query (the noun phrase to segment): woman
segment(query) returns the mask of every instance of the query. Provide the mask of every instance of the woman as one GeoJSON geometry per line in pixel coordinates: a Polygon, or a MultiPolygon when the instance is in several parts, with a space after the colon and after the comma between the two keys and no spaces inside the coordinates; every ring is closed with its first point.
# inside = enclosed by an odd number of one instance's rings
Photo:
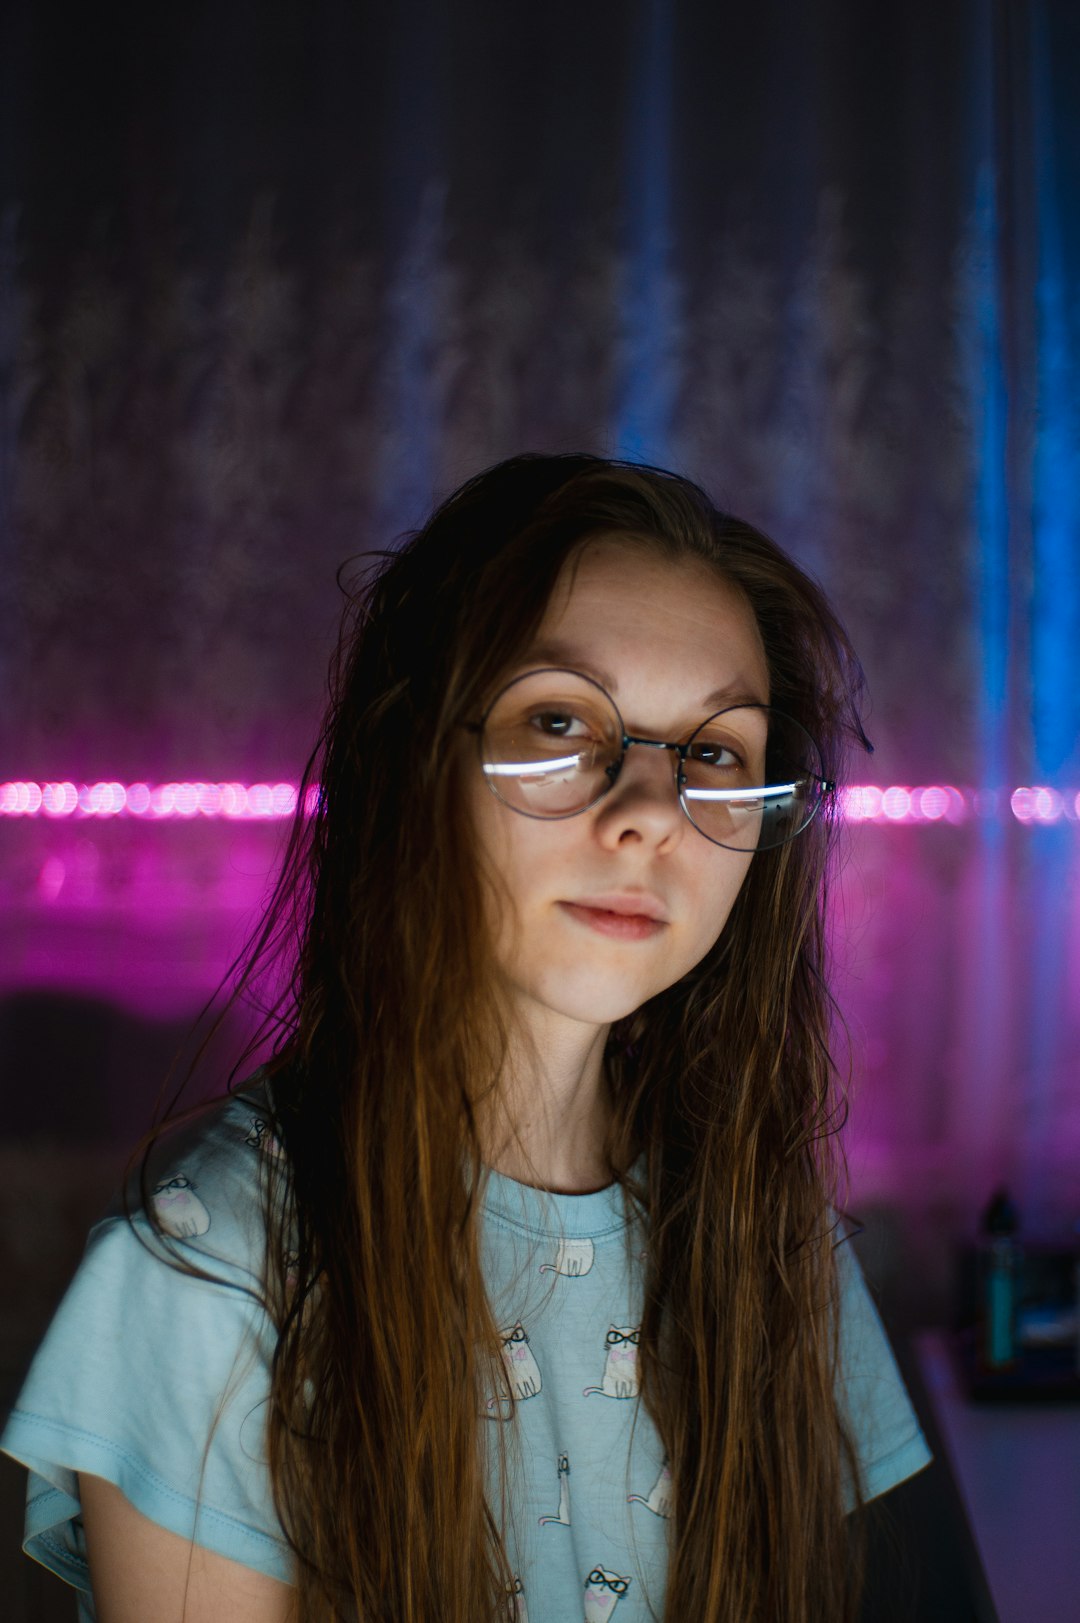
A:
{"type": "Polygon", "coordinates": [[[178,1141],[158,1140],[129,1224],[119,1212],[97,1228],[2,1441],[32,1468],[27,1547],[82,1589],[84,1613],[107,1623],[295,1619],[669,1619],[818,1623],[855,1615],[847,1512],[921,1468],[929,1457],[833,1205],[835,1124],[823,959],[824,882],[845,740],[858,739],[858,665],[820,590],[771,542],[673,474],[582,455],[515,457],[468,482],[376,574],[345,627],[328,721],[309,770],[276,901],[248,973],[295,940],[295,968],[268,1064],[178,1141]]]}

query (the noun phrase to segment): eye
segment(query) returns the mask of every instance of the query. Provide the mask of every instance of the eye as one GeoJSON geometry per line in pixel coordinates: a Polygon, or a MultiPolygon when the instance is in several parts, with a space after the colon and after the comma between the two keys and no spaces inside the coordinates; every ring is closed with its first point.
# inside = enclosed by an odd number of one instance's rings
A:
{"type": "Polygon", "coordinates": [[[546,736],[554,738],[587,737],[592,736],[588,723],[569,710],[547,710],[535,713],[529,717],[530,725],[546,736]]]}
{"type": "Polygon", "coordinates": [[[688,758],[705,766],[720,770],[736,770],[744,766],[744,759],[741,753],[729,744],[718,741],[703,740],[694,743],[690,748],[688,758]]]}

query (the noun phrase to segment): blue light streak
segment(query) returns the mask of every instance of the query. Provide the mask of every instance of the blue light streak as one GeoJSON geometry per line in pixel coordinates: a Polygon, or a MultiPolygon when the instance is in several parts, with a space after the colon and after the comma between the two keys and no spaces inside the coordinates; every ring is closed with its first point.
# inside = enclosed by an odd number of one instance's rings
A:
{"type": "Polygon", "coordinates": [[[634,461],[666,463],[679,381],[677,295],[671,253],[671,104],[673,65],[671,0],[645,0],[630,101],[636,112],[629,118],[623,280],[621,303],[622,355],[614,425],[618,455],[634,461]]]}

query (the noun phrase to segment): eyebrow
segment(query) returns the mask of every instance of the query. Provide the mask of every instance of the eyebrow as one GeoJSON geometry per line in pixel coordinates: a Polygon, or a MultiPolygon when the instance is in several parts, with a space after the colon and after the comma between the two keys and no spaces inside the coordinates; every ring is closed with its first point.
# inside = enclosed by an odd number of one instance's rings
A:
{"type": "MultiPolygon", "coordinates": [[[[574,669],[595,680],[617,698],[619,684],[613,674],[599,667],[571,646],[553,639],[531,648],[528,658],[521,663],[521,669],[535,665],[574,669]]],[[[768,700],[762,697],[759,691],[748,686],[740,675],[730,686],[713,691],[701,701],[705,710],[752,705],[766,705],[768,700]]]]}

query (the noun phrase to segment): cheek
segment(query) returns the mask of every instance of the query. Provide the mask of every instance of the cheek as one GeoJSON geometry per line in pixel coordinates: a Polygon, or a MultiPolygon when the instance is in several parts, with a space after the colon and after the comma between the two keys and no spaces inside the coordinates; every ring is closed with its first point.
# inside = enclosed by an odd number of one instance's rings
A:
{"type": "Polygon", "coordinates": [[[509,812],[482,784],[472,799],[472,816],[478,854],[485,878],[485,891],[488,921],[495,950],[504,960],[516,949],[522,918],[527,915],[530,895],[536,887],[536,874],[544,872],[542,842],[536,835],[550,833],[546,826],[509,812]]]}
{"type": "Polygon", "coordinates": [[[679,951],[670,956],[667,966],[668,985],[673,984],[696,968],[709,955],[724,932],[736,901],[747,877],[751,857],[740,854],[719,852],[720,860],[701,864],[683,895],[690,897],[691,909],[686,916],[685,928],[680,932],[679,951]]]}
{"type": "Polygon", "coordinates": [[[709,951],[722,934],[738,896],[746,881],[753,858],[748,854],[726,852],[717,847],[717,857],[702,866],[691,887],[691,894],[700,900],[693,937],[698,948],[698,961],[709,951]]]}

